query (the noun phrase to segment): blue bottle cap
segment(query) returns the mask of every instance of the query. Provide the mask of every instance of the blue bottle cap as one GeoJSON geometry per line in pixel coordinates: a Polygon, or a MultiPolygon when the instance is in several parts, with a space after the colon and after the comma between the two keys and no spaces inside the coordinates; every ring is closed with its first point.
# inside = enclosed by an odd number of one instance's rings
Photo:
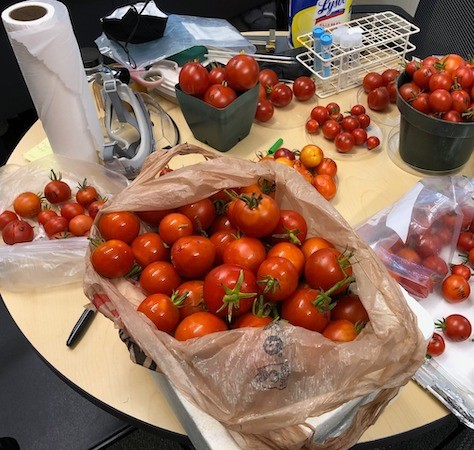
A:
{"type": "Polygon", "coordinates": [[[323,33],[320,38],[321,42],[321,45],[331,45],[333,41],[332,35],[329,33],[323,33]]]}
{"type": "Polygon", "coordinates": [[[312,30],[312,34],[313,38],[319,39],[324,32],[324,28],[320,26],[314,26],[312,30]]]}

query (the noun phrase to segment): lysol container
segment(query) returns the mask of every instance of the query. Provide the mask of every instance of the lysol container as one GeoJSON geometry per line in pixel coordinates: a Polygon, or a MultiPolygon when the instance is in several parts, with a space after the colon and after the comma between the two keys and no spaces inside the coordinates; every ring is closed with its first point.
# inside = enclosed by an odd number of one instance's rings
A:
{"type": "Polygon", "coordinates": [[[314,26],[318,25],[324,27],[341,24],[349,21],[351,17],[352,0],[290,0],[289,7],[289,42],[292,47],[298,47],[302,45],[297,41],[297,37],[311,32],[314,26]]]}

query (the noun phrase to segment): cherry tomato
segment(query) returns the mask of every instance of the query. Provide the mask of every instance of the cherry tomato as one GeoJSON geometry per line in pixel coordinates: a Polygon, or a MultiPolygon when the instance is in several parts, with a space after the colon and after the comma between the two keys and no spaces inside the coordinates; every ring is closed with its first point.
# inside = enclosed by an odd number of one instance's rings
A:
{"type": "Polygon", "coordinates": [[[85,178],[84,181],[79,184],[79,188],[76,194],[76,202],[83,206],[84,208],[88,208],[91,203],[99,199],[98,193],[95,187],[91,185],[87,184],[87,180],[85,178]]]}
{"type": "Polygon", "coordinates": [[[202,280],[189,280],[182,283],[176,290],[177,297],[182,299],[181,303],[178,304],[179,314],[181,320],[190,315],[197,312],[204,311],[203,287],[204,283],[202,280]]]}
{"type": "Polygon", "coordinates": [[[417,252],[417,251],[412,248],[405,246],[404,246],[397,250],[395,254],[399,257],[415,264],[421,264],[422,257],[421,259],[420,255],[417,252]]]}
{"type": "Polygon", "coordinates": [[[435,56],[431,55],[432,56],[425,57],[422,61],[422,65],[425,66],[433,66],[437,63],[439,62],[439,58],[435,56]]]}
{"type": "MultiPolygon", "coordinates": [[[[281,146],[274,154],[274,158],[277,159],[281,157],[284,157],[290,160],[294,161],[296,158],[295,154],[292,150],[282,147],[281,146]]],[[[264,193],[268,194],[268,192],[261,191],[264,193]]],[[[274,185],[272,191],[274,191],[274,185]]],[[[243,192],[242,190],[241,193],[243,192]]]]}
{"type": "Polygon", "coordinates": [[[221,331],[225,331],[228,329],[227,325],[223,319],[211,313],[203,311],[192,314],[184,318],[178,325],[173,336],[180,341],[185,341],[189,339],[201,337],[213,333],[221,331]]]}
{"type": "Polygon", "coordinates": [[[186,236],[193,234],[193,224],[190,218],[185,215],[181,213],[174,212],[166,215],[160,222],[158,228],[158,232],[161,237],[165,243],[171,246],[175,241],[181,237],[186,236]]]}
{"type": "Polygon", "coordinates": [[[211,235],[210,238],[211,242],[214,244],[216,253],[214,264],[223,264],[223,257],[225,249],[229,243],[235,240],[235,235],[237,234],[237,230],[233,229],[227,229],[223,230],[218,230],[211,235]]]}
{"type": "Polygon", "coordinates": [[[215,219],[216,215],[216,210],[213,202],[209,198],[205,198],[195,202],[182,206],[177,209],[177,212],[185,215],[192,221],[193,225],[193,229],[195,233],[200,233],[205,230],[209,228],[215,219]]]}
{"type": "Polygon", "coordinates": [[[83,206],[82,207],[79,203],[73,202],[65,202],[61,207],[60,212],[61,216],[65,217],[69,221],[74,217],[81,214],[84,214],[85,210],[83,206]]]}
{"type": "Polygon", "coordinates": [[[14,210],[19,217],[26,218],[33,218],[37,216],[41,210],[41,201],[37,194],[30,192],[23,192],[17,196],[14,200],[13,205],[14,210]]]}
{"type": "Polygon", "coordinates": [[[181,90],[186,93],[198,97],[202,97],[208,88],[210,83],[209,77],[209,73],[204,66],[198,62],[192,61],[184,64],[180,71],[178,80],[181,90]]]}
{"type": "Polygon", "coordinates": [[[436,72],[430,77],[429,82],[429,91],[433,91],[437,89],[444,89],[449,91],[451,89],[453,82],[451,75],[447,72],[436,72]]]}
{"type": "Polygon", "coordinates": [[[212,267],[214,263],[216,250],[214,245],[207,237],[190,235],[179,238],[171,247],[171,260],[179,275],[186,278],[199,278],[205,275],[212,267]]]}
{"type": "Polygon", "coordinates": [[[421,93],[412,99],[411,104],[411,106],[417,110],[425,114],[429,114],[431,111],[431,105],[429,101],[429,94],[425,93],[421,93]]]}
{"type": "Polygon", "coordinates": [[[413,239],[412,244],[415,249],[422,259],[432,255],[439,255],[443,246],[443,242],[441,240],[437,235],[426,233],[420,235],[413,239]]]}
{"type": "Polygon", "coordinates": [[[235,317],[244,313],[251,309],[253,303],[257,296],[259,291],[255,275],[247,268],[231,264],[222,264],[211,270],[205,277],[203,291],[205,305],[208,311],[222,317],[226,316],[230,321],[232,317],[235,317]]]}
{"type": "Polygon", "coordinates": [[[305,127],[308,133],[313,134],[317,133],[319,130],[320,125],[319,124],[315,119],[310,119],[306,122],[305,127]]]}
{"type": "Polygon", "coordinates": [[[259,80],[260,69],[258,63],[252,56],[244,54],[239,54],[232,57],[227,63],[225,67],[225,78],[231,88],[238,92],[249,90],[255,86],[259,80]]]}
{"type": "Polygon", "coordinates": [[[313,177],[313,185],[320,194],[328,201],[335,197],[337,191],[337,187],[332,177],[326,174],[318,174],[313,177]]]}
{"type": "Polygon", "coordinates": [[[338,116],[340,113],[340,106],[339,104],[334,102],[331,102],[326,105],[326,108],[330,116],[338,116]]]}
{"type": "Polygon", "coordinates": [[[300,245],[305,241],[307,233],[307,223],[305,218],[301,214],[294,210],[288,209],[280,209],[280,218],[277,225],[271,233],[271,240],[275,243],[287,241],[300,245]]]}
{"type": "Polygon", "coordinates": [[[323,150],[319,146],[312,144],[307,144],[301,149],[299,158],[305,167],[311,169],[317,166],[321,163],[324,156],[323,150]]]}
{"type": "Polygon", "coordinates": [[[314,82],[310,77],[304,76],[300,76],[294,80],[293,87],[293,92],[296,99],[300,101],[306,101],[312,98],[316,91],[316,86],[314,82]]]}
{"type": "Polygon", "coordinates": [[[390,83],[386,86],[389,94],[390,103],[396,103],[398,89],[397,88],[397,84],[394,82],[390,83]]]}
{"type": "Polygon", "coordinates": [[[459,234],[457,242],[457,249],[464,252],[469,252],[474,246],[474,233],[470,231],[461,231],[459,234]]]}
{"type": "Polygon", "coordinates": [[[469,89],[473,85],[474,81],[474,73],[471,67],[464,65],[466,66],[461,66],[456,69],[452,75],[453,81],[464,89],[469,89]]]}
{"type": "Polygon", "coordinates": [[[146,266],[142,271],[139,280],[140,285],[146,294],[161,293],[168,295],[172,295],[172,292],[182,283],[181,278],[175,268],[170,262],[164,261],[154,261],[146,266]]]}
{"type": "Polygon", "coordinates": [[[272,89],[270,94],[269,99],[275,107],[284,107],[291,103],[293,96],[293,92],[291,88],[287,85],[283,83],[277,83],[272,89]]]}
{"type": "Polygon", "coordinates": [[[380,145],[380,141],[378,137],[376,136],[369,136],[366,141],[366,145],[368,150],[372,150],[378,148],[380,145]]]}
{"type": "Polygon", "coordinates": [[[267,258],[276,257],[280,257],[284,258],[288,260],[293,264],[296,269],[298,276],[301,276],[304,270],[305,257],[301,249],[296,245],[290,242],[279,242],[269,249],[267,253],[267,258]]]}
{"type": "Polygon", "coordinates": [[[384,70],[381,75],[383,80],[383,84],[387,87],[388,85],[396,80],[400,72],[398,69],[394,69],[391,68],[384,70]]]}
{"type": "Polygon", "coordinates": [[[351,131],[351,133],[354,139],[355,145],[361,145],[365,143],[367,139],[367,133],[365,129],[361,128],[357,128],[351,131]]]}
{"type": "Polygon", "coordinates": [[[450,92],[444,89],[438,89],[430,93],[429,98],[430,103],[431,107],[434,112],[446,112],[450,110],[453,102],[450,92]]]}
{"type": "Polygon", "coordinates": [[[273,322],[273,318],[269,316],[260,316],[255,314],[251,311],[245,313],[237,318],[237,319],[232,326],[233,329],[243,328],[247,327],[262,328],[268,325],[273,322]]]}
{"type": "Polygon", "coordinates": [[[16,220],[20,220],[16,213],[7,209],[0,214],[0,231],[2,231],[5,226],[10,222],[16,220]]]}
{"type": "Polygon", "coordinates": [[[310,287],[316,289],[320,289],[326,292],[330,290],[330,295],[340,293],[345,289],[352,280],[352,267],[349,261],[350,255],[344,255],[335,248],[323,248],[311,254],[305,264],[305,278],[310,287]]]}
{"type": "Polygon", "coordinates": [[[89,215],[93,218],[95,218],[97,214],[102,207],[105,203],[105,201],[104,199],[100,199],[93,202],[89,205],[88,210],[89,215]]]}
{"type": "Polygon", "coordinates": [[[469,263],[473,268],[474,266],[474,248],[473,248],[469,251],[468,255],[468,259],[469,263]]]}
{"type": "Polygon", "coordinates": [[[345,131],[351,132],[355,129],[359,128],[359,124],[358,119],[354,116],[347,116],[342,119],[341,124],[342,129],[345,131]]]}
{"type": "Polygon", "coordinates": [[[12,245],[18,243],[27,242],[31,242],[34,238],[34,231],[32,227],[28,222],[21,220],[13,220],[6,224],[2,231],[2,237],[5,244],[12,245]]]}
{"type": "Polygon", "coordinates": [[[357,328],[353,323],[349,321],[344,319],[339,320],[331,321],[322,332],[323,336],[335,342],[349,342],[354,340],[359,335],[357,328]]]}
{"type": "Polygon", "coordinates": [[[266,250],[264,244],[259,239],[246,236],[242,236],[229,242],[225,248],[223,254],[223,262],[227,264],[232,264],[241,266],[247,268],[256,274],[259,267],[266,257],[266,250]]]}
{"type": "Polygon", "coordinates": [[[148,295],[139,305],[136,310],[146,315],[158,329],[167,333],[171,333],[175,329],[179,322],[180,318],[179,311],[177,307],[169,296],[161,293],[148,295]]]}
{"type": "Polygon", "coordinates": [[[325,157],[321,162],[315,169],[316,173],[320,175],[324,174],[328,175],[332,178],[336,177],[337,171],[337,164],[333,159],[325,157]]]}
{"type": "Polygon", "coordinates": [[[449,271],[449,268],[447,264],[444,259],[437,255],[433,254],[424,258],[421,262],[422,265],[443,277],[446,276],[449,271]]]}
{"type": "Polygon", "coordinates": [[[367,98],[367,102],[370,109],[377,111],[383,111],[389,105],[390,101],[390,96],[388,90],[385,86],[382,86],[377,88],[370,91],[367,98]]]}
{"type": "Polygon", "coordinates": [[[459,55],[455,54],[450,54],[443,56],[439,61],[443,66],[444,70],[445,70],[450,73],[453,74],[458,68],[466,65],[466,61],[459,55]]]}
{"type": "Polygon", "coordinates": [[[446,121],[460,123],[458,122],[462,122],[462,118],[461,114],[457,111],[453,110],[449,110],[451,111],[448,111],[442,115],[442,119],[446,121]]]}
{"type": "Polygon", "coordinates": [[[120,240],[112,239],[98,245],[93,251],[91,255],[91,262],[94,269],[100,276],[107,278],[117,278],[125,276],[132,268],[134,261],[133,253],[128,244],[120,240]]]}
{"type": "Polygon", "coordinates": [[[461,114],[465,112],[469,108],[471,101],[469,94],[464,90],[460,89],[456,89],[451,92],[452,104],[451,109],[461,114]]]}
{"type": "Polygon", "coordinates": [[[134,212],[124,211],[112,212],[101,215],[98,225],[100,233],[105,240],[115,239],[119,239],[129,244],[135,239],[139,232],[140,228],[140,221],[134,212]]]}
{"type": "Polygon", "coordinates": [[[424,89],[428,89],[430,80],[432,76],[436,71],[433,66],[424,65],[417,69],[413,75],[413,81],[419,88],[424,89]]]}
{"type": "Polygon", "coordinates": [[[400,86],[399,91],[400,96],[405,100],[405,101],[410,102],[419,94],[420,94],[421,90],[419,86],[412,82],[407,82],[400,86]]]}
{"type": "Polygon", "coordinates": [[[436,328],[442,331],[447,338],[455,342],[459,342],[467,340],[471,335],[472,331],[472,327],[470,322],[467,318],[462,315],[458,314],[452,314],[441,320],[436,323],[436,328]]]}
{"type": "Polygon", "coordinates": [[[134,213],[143,221],[150,225],[154,226],[158,226],[163,217],[172,212],[174,212],[174,210],[151,210],[147,211],[138,211],[134,213]]]}
{"type": "Polygon", "coordinates": [[[203,98],[205,102],[211,105],[216,108],[221,109],[225,108],[234,101],[237,97],[236,93],[231,87],[220,84],[212,84],[206,91],[203,98]]]}
{"type": "Polygon", "coordinates": [[[61,179],[61,174],[56,174],[52,169],[50,177],[51,181],[47,183],[44,189],[44,196],[50,203],[55,204],[61,203],[66,201],[70,199],[71,195],[71,189],[68,184],[61,179]]]}
{"type": "Polygon", "coordinates": [[[358,295],[352,294],[348,294],[342,296],[337,299],[336,305],[332,308],[331,313],[331,320],[339,320],[344,319],[349,321],[354,324],[361,323],[365,323],[369,322],[369,317],[367,312],[360,299],[358,295]]]}
{"type": "Polygon", "coordinates": [[[414,72],[418,69],[420,65],[415,61],[410,61],[406,63],[405,68],[406,73],[411,77],[413,76],[414,72]]]}
{"type": "Polygon", "coordinates": [[[259,80],[260,84],[267,92],[269,87],[270,88],[277,84],[279,80],[278,76],[274,70],[270,69],[262,69],[259,74],[259,80]]]}
{"type": "Polygon", "coordinates": [[[332,119],[330,119],[326,121],[322,127],[322,132],[325,138],[329,139],[330,140],[334,140],[336,136],[340,133],[341,129],[341,128],[340,124],[336,121],[332,119]]]}
{"type": "Polygon", "coordinates": [[[370,124],[371,121],[370,116],[364,113],[364,114],[359,115],[358,118],[360,128],[367,129],[370,124]]]}
{"type": "Polygon", "coordinates": [[[273,116],[274,114],[274,107],[270,100],[266,99],[260,99],[258,102],[256,111],[255,115],[255,119],[261,122],[266,122],[270,120],[273,116]]]}
{"type": "Polygon", "coordinates": [[[141,267],[145,267],[149,264],[155,261],[163,261],[168,260],[169,250],[164,245],[164,243],[160,235],[154,232],[147,232],[138,235],[132,242],[130,245],[136,261],[141,267]]]}
{"type": "Polygon", "coordinates": [[[45,209],[40,212],[37,217],[38,222],[42,225],[44,225],[49,219],[58,215],[56,212],[50,209],[45,209]]]}
{"type": "Polygon", "coordinates": [[[316,120],[319,124],[321,127],[328,119],[329,121],[329,113],[327,109],[323,106],[316,106],[311,110],[311,114],[310,115],[312,119],[316,120]]]}
{"type": "Polygon", "coordinates": [[[380,87],[384,85],[384,81],[382,75],[376,72],[370,72],[364,76],[362,84],[364,90],[367,94],[373,90],[380,87]]]}
{"type": "Polygon", "coordinates": [[[330,247],[334,248],[333,244],[327,240],[321,237],[314,236],[305,240],[301,247],[303,253],[306,261],[314,252],[320,249],[325,248],[330,248],[330,247]]]}
{"type": "Polygon", "coordinates": [[[472,275],[472,273],[471,269],[467,266],[463,264],[456,264],[451,267],[451,272],[452,274],[459,275],[463,277],[467,280],[469,281],[472,275]]]}
{"type": "Polygon", "coordinates": [[[210,85],[215,84],[222,84],[225,80],[225,68],[222,66],[212,68],[209,72],[209,83],[210,85]]]}
{"type": "Polygon", "coordinates": [[[65,217],[59,216],[51,217],[43,226],[46,233],[50,239],[54,235],[58,233],[68,231],[69,221],[65,217]]]}
{"type": "Polygon", "coordinates": [[[352,150],[355,144],[355,138],[350,132],[344,131],[342,132],[341,132],[335,137],[334,142],[336,148],[338,152],[343,153],[347,153],[352,150]]]}
{"type": "Polygon", "coordinates": [[[299,278],[298,273],[294,265],[287,259],[280,257],[269,257],[262,262],[257,271],[257,283],[261,292],[264,296],[266,300],[273,301],[281,301],[287,298],[294,293],[298,285],[299,278]]]}
{"type": "Polygon", "coordinates": [[[450,303],[458,303],[463,301],[469,298],[470,294],[470,287],[469,282],[462,276],[453,274],[446,277],[443,281],[441,287],[443,298],[450,303]]]}
{"type": "Polygon", "coordinates": [[[350,114],[354,116],[358,116],[361,114],[365,114],[366,110],[364,106],[361,104],[355,104],[357,105],[353,105],[350,110],[350,114]]]}
{"type": "Polygon", "coordinates": [[[322,332],[329,322],[330,312],[323,302],[318,301],[319,293],[317,290],[302,287],[297,289],[293,294],[282,303],[282,309],[281,314],[282,318],[286,320],[293,325],[305,328],[313,331],[322,332]]]}
{"type": "Polygon", "coordinates": [[[75,236],[88,236],[94,219],[89,216],[85,214],[80,214],[73,217],[69,222],[68,227],[70,232],[75,236]]]}
{"type": "Polygon", "coordinates": [[[431,338],[427,348],[427,354],[432,357],[440,356],[440,355],[444,353],[445,349],[445,343],[444,339],[441,335],[437,333],[433,333],[433,335],[431,338]]]}

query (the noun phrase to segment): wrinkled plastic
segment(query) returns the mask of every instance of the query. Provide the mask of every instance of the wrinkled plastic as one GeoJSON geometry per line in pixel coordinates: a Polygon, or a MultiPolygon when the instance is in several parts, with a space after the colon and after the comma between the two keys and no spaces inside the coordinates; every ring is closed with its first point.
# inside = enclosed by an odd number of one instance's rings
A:
{"type": "MultiPolygon", "coordinates": [[[[104,279],[93,270],[87,254],[84,291],[101,313],[115,322],[130,350],[132,360],[152,369],[163,372],[173,385],[191,402],[223,424],[243,448],[326,448],[341,449],[350,447],[376,418],[386,404],[411,377],[423,361],[426,345],[416,320],[400,289],[368,245],[363,242],[334,208],[295,171],[283,165],[268,162],[254,163],[250,161],[222,156],[192,145],[184,144],[165,152],[157,151],[148,157],[139,176],[98,214],[122,210],[138,211],[171,209],[209,196],[223,189],[253,184],[261,177],[276,181],[276,199],[283,208],[293,208],[307,218],[309,235],[320,235],[335,243],[336,247],[354,253],[353,269],[360,298],[369,314],[370,321],[355,341],[347,343],[335,343],[314,332],[281,321],[263,329],[245,328],[216,333],[181,343],[166,333],[159,331],[137,308],[145,296],[138,285],[124,279],[104,279]],[[312,443],[313,430],[306,420],[332,410],[352,400],[376,392],[376,398],[358,410],[350,428],[327,443],[312,443]],[[208,161],[177,169],[159,178],[159,173],[174,157],[191,153],[203,155],[208,161]]],[[[91,232],[95,237],[99,232],[94,225],[91,232]]]]}
{"type": "Polygon", "coordinates": [[[256,48],[244,37],[225,19],[200,17],[183,15],[169,15],[163,37],[143,44],[128,44],[128,55],[124,50],[122,46],[112,41],[103,33],[95,41],[101,53],[129,68],[145,68],[156,62],[198,45],[237,52],[256,53],[256,48]]]}
{"type": "MultiPolygon", "coordinates": [[[[82,281],[84,274],[84,257],[88,244],[87,237],[73,237],[65,239],[50,240],[36,221],[28,221],[35,229],[35,237],[32,242],[9,245],[0,245],[0,290],[19,291],[59,286],[82,281]]],[[[109,199],[128,185],[126,178],[97,164],[58,155],[50,155],[23,166],[7,164],[0,169],[0,213],[6,209],[13,210],[12,204],[16,196],[25,191],[41,193],[48,181],[51,169],[62,175],[62,179],[69,184],[74,196],[78,185],[87,179],[88,184],[94,185],[102,196],[109,199]]]]}
{"type": "Polygon", "coordinates": [[[394,278],[411,294],[420,298],[428,297],[444,277],[423,265],[423,261],[428,255],[422,248],[421,240],[426,236],[439,236],[448,229],[451,234],[451,239],[444,243],[437,254],[449,263],[453,258],[459,234],[464,223],[470,223],[474,215],[474,180],[461,176],[446,176],[421,179],[402,199],[378,213],[356,229],[360,237],[371,246],[384,263],[394,278]],[[421,263],[412,262],[398,254],[401,248],[413,248],[421,257],[421,263]]]}

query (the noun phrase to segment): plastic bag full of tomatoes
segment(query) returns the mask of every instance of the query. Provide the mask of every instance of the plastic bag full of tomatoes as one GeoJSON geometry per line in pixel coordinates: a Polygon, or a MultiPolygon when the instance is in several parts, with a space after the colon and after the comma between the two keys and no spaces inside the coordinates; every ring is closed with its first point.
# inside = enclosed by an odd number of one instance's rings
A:
{"type": "MultiPolygon", "coordinates": [[[[84,291],[100,312],[115,322],[131,351],[132,361],[163,373],[177,390],[195,405],[221,423],[242,448],[303,448],[312,437],[311,427],[304,426],[307,420],[334,410],[352,400],[372,396],[369,402],[357,409],[356,417],[331,443],[331,448],[347,448],[354,444],[387,403],[412,376],[423,361],[426,345],[415,318],[398,286],[369,246],[363,242],[337,211],[296,172],[290,168],[270,161],[256,162],[224,156],[192,145],[184,144],[165,152],[156,152],[149,156],[139,176],[99,212],[91,229],[91,242],[86,259],[84,291]],[[148,232],[157,232],[168,240],[164,225],[157,218],[170,211],[177,211],[223,192],[252,185],[262,180],[275,183],[274,199],[281,209],[294,210],[306,218],[308,236],[324,236],[338,251],[352,254],[352,275],[356,281],[357,291],[370,320],[353,341],[336,343],[322,334],[284,320],[277,320],[264,327],[227,328],[187,340],[179,340],[177,331],[161,331],[143,311],[143,302],[147,297],[144,280],[98,271],[101,262],[90,260],[97,248],[93,241],[110,237],[113,227],[108,218],[122,212],[124,222],[131,223],[139,237],[148,232]],[[206,161],[165,171],[172,158],[189,154],[204,156],[206,161]],[[128,221],[129,215],[142,219],[128,221]]],[[[189,263],[181,267],[182,273],[195,277],[196,264],[189,263]]],[[[157,283],[171,281],[169,276],[161,280],[154,278],[157,283]]],[[[326,442],[310,448],[328,448],[326,442]]],[[[264,226],[263,221],[255,224],[255,231],[264,226]]],[[[244,280],[237,280],[234,285],[244,286],[244,280]]],[[[199,214],[198,229],[204,219],[199,214]]],[[[194,280],[183,275],[183,282],[194,280]]]]}

